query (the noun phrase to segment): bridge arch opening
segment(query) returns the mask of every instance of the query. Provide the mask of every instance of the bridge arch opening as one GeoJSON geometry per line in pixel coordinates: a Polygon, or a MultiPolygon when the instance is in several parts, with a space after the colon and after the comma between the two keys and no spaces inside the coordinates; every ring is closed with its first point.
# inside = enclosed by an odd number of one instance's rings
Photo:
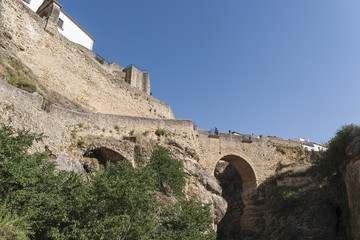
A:
{"type": "Polygon", "coordinates": [[[125,157],[123,156],[119,153],[111,149],[104,147],[99,147],[88,151],[84,153],[84,157],[95,159],[96,159],[97,163],[98,167],[97,165],[98,170],[104,169],[105,168],[108,161],[112,163],[112,164],[116,164],[121,161],[125,160],[125,157]]]}
{"type": "Polygon", "coordinates": [[[221,158],[221,160],[222,160],[232,164],[236,169],[240,175],[242,180],[242,191],[246,191],[250,189],[253,189],[257,187],[256,175],[254,170],[253,168],[247,161],[240,157],[236,155],[227,155],[221,158]]]}
{"type": "Polygon", "coordinates": [[[243,201],[243,193],[257,187],[256,175],[251,165],[247,161],[240,157],[235,155],[226,155],[219,160],[215,168],[214,174],[222,188],[222,197],[227,201],[228,205],[227,211],[225,215],[217,225],[217,240],[234,239],[241,239],[241,228],[240,223],[245,207],[243,201]]]}

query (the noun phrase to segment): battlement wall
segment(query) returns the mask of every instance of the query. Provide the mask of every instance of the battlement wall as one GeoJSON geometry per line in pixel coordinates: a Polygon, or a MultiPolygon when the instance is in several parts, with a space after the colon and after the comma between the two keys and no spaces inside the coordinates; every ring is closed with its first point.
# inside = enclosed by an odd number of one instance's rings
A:
{"type": "Polygon", "coordinates": [[[38,76],[39,80],[48,88],[63,95],[87,110],[93,112],[155,118],[175,119],[175,117],[169,105],[147,94],[143,91],[125,82],[125,78],[122,67],[116,64],[103,64],[96,60],[96,55],[87,49],[79,45],[68,40],[60,34],[49,34],[45,29],[45,20],[41,18],[19,0],[1,0],[1,28],[2,32],[6,32],[9,37],[1,40],[1,45],[17,57],[38,76]]]}

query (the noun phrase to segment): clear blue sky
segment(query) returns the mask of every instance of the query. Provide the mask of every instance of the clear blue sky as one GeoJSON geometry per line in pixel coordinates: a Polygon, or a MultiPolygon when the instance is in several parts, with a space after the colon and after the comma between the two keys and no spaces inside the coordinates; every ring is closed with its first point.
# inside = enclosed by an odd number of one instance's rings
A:
{"type": "Polygon", "coordinates": [[[134,64],[150,72],[151,88],[153,95],[171,106],[177,118],[193,120],[200,129],[209,129],[216,127],[223,132],[230,130],[241,132],[275,136],[286,138],[304,137],[314,141],[323,142],[328,141],[340,126],[347,123],[359,124],[360,116],[360,0],[226,0],[222,1],[206,0],[184,0],[180,1],[158,0],[133,0],[129,1],[109,0],[105,1],[59,0],[66,12],[71,16],[96,39],[94,51],[101,55],[109,62],[116,62],[125,67],[130,64],[134,64]]]}

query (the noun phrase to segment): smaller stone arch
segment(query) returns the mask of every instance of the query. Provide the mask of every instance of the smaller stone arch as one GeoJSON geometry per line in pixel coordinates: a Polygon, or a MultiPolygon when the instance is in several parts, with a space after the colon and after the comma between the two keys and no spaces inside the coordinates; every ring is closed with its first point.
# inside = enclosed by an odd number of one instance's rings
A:
{"type": "Polygon", "coordinates": [[[109,148],[105,147],[100,147],[93,149],[89,150],[84,153],[84,157],[97,159],[100,169],[103,168],[105,168],[108,161],[114,164],[118,164],[117,163],[126,159],[124,156],[117,152],[109,148]]]}
{"type": "Polygon", "coordinates": [[[239,156],[231,154],[227,155],[226,155],[219,160],[222,160],[231,163],[237,170],[239,173],[242,179],[243,188],[243,192],[244,192],[251,189],[255,189],[257,186],[257,179],[255,171],[253,168],[246,160],[239,156]]]}

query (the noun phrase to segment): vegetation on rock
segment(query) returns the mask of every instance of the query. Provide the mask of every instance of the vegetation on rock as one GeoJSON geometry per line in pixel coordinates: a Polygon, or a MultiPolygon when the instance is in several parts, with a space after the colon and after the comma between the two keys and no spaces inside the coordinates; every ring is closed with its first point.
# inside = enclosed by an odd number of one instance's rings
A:
{"type": "Polygon", "coordinates": [[[85,181],[75,173],[55,170],[55,164],[48,161],[45,153],[34,152],[30,154],[28,150],[34,141],[40,141],[42,136],[30,133],[23,130],[15,130],[10,127],[1,127],[0,135],[0,239],[7,239],[176,239],[215,239],[209,208],[194,200],[186,201],[181,194],[186,181],[180,162],[171,158],[166,150],[162,148],[155,150],[149,165],[144,167],[133,168],[129,162],[123,161],[116,165],[108,163],[106,168],[102,171],[90,173],[90,181],[85,181]],[[156,196],[165,181],[178,198],[161,208],[156,196]]]}
{"type": "Polygon", "coordinates": [[[350,160],[346,152],[346,150],[355,137],[353,133],[355,129],[359,129],[359,126],[352,124],[348,125],[345,125],[340,128],[332,139],[329,143],[329,148],[316,164],[315,169],[320,173],[323,180],[327,184],[329,192],[335,195],[341,210],[341,218],[344,235],[346,236],[346,239],[352,239],[351,235],[352,231],[351,226],[351,214],[349,208],[347,195],[345,181],[344,182],[345,174],[345,169],[347,164],[350,160]]]}

